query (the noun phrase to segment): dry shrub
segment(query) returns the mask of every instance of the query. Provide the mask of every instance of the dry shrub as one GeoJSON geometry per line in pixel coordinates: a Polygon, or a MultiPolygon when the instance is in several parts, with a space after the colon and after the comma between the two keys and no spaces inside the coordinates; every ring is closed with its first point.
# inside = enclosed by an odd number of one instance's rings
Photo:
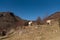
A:
{"type": "Polygon", "coordinates": [[[38,17],[36,21],[37,25],[41,25],[42,23],[42,21],[40,17],[38,17]]]}

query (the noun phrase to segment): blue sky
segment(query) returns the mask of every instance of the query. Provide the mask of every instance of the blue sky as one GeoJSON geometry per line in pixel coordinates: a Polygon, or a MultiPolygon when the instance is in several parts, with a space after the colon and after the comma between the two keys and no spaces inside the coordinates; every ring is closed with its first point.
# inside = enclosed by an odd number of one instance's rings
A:
{"type": "Polygon", "coordinates": [[[53,13],[60,11],[60,0],[0,0],[0,12],[9,12],[7,11],[12,12],[16,15],[24,19],[31,20],[35,20],[39,15],[42,19],[43,18],[47,15],[45,14],[50,15],[53,13]]]}

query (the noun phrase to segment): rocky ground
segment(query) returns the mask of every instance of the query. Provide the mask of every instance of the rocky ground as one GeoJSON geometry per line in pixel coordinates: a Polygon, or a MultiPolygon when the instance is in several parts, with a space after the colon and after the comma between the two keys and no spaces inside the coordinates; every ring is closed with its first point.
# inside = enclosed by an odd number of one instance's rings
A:
{"type": "Polygon", "coordinates": [[[0,37],[0,40],[60,40],[60,28],[58,24],[59,23],[55,23],[52,25],[39,25],[29,26],[29,27],[25,29],[21,29],[19,28],[18,30],[14,30],[14,32],[9,35],[3,36],[5,37],[0,37]]]}

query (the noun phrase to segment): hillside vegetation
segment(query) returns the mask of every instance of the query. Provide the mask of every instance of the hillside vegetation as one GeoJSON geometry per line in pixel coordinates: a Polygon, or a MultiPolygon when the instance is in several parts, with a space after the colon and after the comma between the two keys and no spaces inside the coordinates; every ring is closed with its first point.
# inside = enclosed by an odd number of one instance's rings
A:
{"type": "Polygon", "coordinates": [[[60,17],[60,12],[56,12],[56,13],[49,16],[42,21],[39,16],[38,18],[37,19],[37,20],[32,21],[32,23],[33,21],[32,26],[28,26],[28,22],[31,20],[25,20],[21,18],[19,18],[19,17],[14,15],[13,13],[9,12],[0,12],[0,40],[60,40],[59,36],[60,38],[60,20],[59,15],[60,17]],[[48,20],[52,20],[52,25],[47,25],[46,22],[48,20]],[[5,34],[7,35],[1,36],[2,35],[3,35],[3,31],[7,32],[5,34]]]}
{"type": "Polygon", "coordinates": [[[57,40],[58,37],[58,40],[60,40],[59,36],[60,38],[60,29],[59,24],[60,23],[56,22],[52,25],[46,25],[48,24],[42,25],[38,25],[30,26],[29,28],[29,26],[25,29],[21,28],[23,29],[19,28],[19,29],[14,31],[14,32],[9,35],[7,35],[4,37],[0,37],[0,40],[57,40]]]}

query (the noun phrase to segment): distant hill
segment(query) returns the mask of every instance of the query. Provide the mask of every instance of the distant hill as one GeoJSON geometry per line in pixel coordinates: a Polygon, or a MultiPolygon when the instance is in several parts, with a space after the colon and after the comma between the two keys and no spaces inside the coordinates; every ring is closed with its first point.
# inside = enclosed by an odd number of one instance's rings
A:
{"type": "Polygon", "coordinates": [[[60,17],[60,12],[55,12],[57,13],[52,14],[43,20],[45,21],[51,19],[59,19],[60,17]]]}
{"type": "Polygon", "coordinates": [[[9,12],[0,12],[0,31],[3,30],[8,30],[8,32],[11,28],[15,28],[17,26],[15,24],[20,21],[23,20],[23,19],[15,15],[13,14],[15,13],[9,12]]]}
{"type": "Polygon", "coordinates": [[[48,17],[50,19],[55,19],[60,18],[60,12],[57,12],[53,14],[48,17]]]}

